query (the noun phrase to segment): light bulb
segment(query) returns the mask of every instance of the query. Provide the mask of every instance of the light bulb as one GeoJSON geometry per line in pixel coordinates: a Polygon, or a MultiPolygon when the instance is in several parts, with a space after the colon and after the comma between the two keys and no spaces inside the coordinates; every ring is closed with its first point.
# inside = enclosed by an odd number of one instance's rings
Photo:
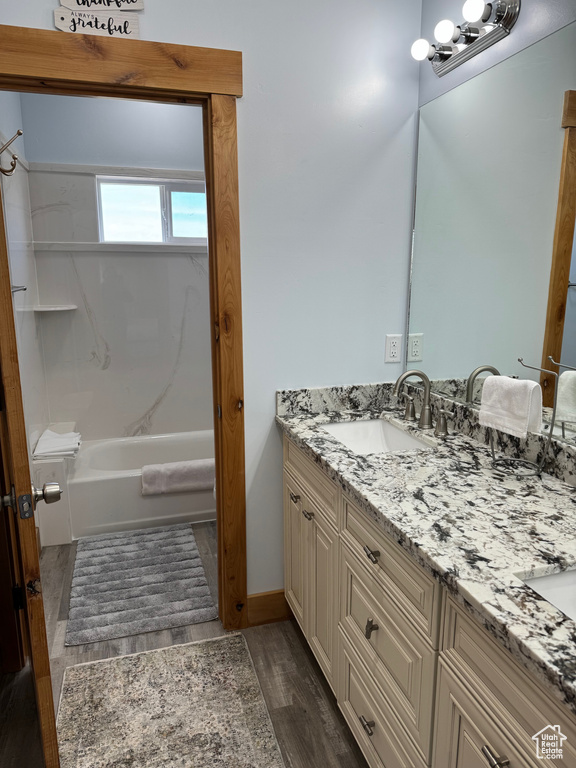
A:
{"type": "Polygon", "coordinates": [[[441,20],[436,26],[434,32],[435,39],[442,44],[447,44],[455,41],[454,38],[458,39],[460,35],[460,30],[451,20],[441,20]]]}
{"type": "Polygon", "coordinates": [[[470,23],[480,21],[478,20],[487,21],[492,10],[492,5],[484,3],[484,0],[467,0],[464,4],[462,13],[465,20],[470,23]]]}
{"type": "Polygon", "coordinates": [[[433,46],[425,39],[419,39],[414,42],[411,48],[411,54],[414,59],[418,61],[423,61],[428,58],[432,58],[434,54],[435,50],[433,46]]]}

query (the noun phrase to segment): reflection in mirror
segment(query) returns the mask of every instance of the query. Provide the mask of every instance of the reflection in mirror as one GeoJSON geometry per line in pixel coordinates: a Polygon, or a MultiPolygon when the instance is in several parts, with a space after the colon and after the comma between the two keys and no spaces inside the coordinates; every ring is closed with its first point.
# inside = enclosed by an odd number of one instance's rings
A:
{"type": "Polygon", "coordinates": [[[565,369],[561,370],[558,382],[557,408],[555,432],[559,433],[564,439],[574,439],[576,435],[576,261],[574,254],[576,247],[576,238],[572,253],[564,323],[564,329],[562,346],[561,361],[565,366],[569,366],[575,370],[565,369]]]}
{"type": "MultiPolygon", "coordinates": [[[[505,374],[538,380],[537,372],[528,372],[516,361],[520,357],[533,366],[540,365],[544,333],[564,134],[560,123],[565,91],[576,88],[576,24],[572,24],[429,103],[421,109],[409,333],[423,333],[423,358],[407,366],[421,368],[434,380],[433,389],[464,401],[466,378],[480,365],[492,365],[505,374]]],[[[576,310],[576,289],[571,289],[571,302],[576,310]]],[[[475,389],[477,402],[482,381],[479,377],[475,389]]]]}

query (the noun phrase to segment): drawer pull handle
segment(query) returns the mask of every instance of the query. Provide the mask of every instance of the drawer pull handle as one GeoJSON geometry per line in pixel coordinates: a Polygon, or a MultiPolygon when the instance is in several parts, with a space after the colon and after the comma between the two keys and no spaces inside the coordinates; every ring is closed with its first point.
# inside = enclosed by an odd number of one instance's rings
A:
{"type": "Polygon", "coordinates": [[[302,509],[302,513],[307,520],[310,521],[313,519],[314,515],[314,513],[313,512],[309,512],[304,509],[302,509]]]}
{"type": "Polygon", "coordinates": [[[499,757],[495,756],[491,749],[487,746],[482,746],[482,752],[488,761],[488,765],[492,768],[506,768],[510,766],[510,762],[508,758],[504,756],[499,757]]]}
{"type": "Polygon", "coordinates": [[[374,551],[369,548],[367,544],[363,548],[363,550],[372,564],[377,564],[380,556],[380,551],[374,551]]]}
{"type": "Polygon", "coordinates": [[[375,725],[375,721],[367,721],[364,716],[360,716],[359,719],[362,726],[368,736],[372,737],[374,732],[373,729],[375,725]]]}
{"type": "Polygon", "coordinates": [[[300,495],[297,495],[291,492],[290,493],[290,500],[295,504],[297,504],[300,500],[300,495]]]}
{"type": "Polygon", "coordinates": [[[368,640],[369,639],[371,638],[371,634],[379,629],[379,625],[375,624],[372,618],[368,618],[365,629],[365,636],[368,640]]]}

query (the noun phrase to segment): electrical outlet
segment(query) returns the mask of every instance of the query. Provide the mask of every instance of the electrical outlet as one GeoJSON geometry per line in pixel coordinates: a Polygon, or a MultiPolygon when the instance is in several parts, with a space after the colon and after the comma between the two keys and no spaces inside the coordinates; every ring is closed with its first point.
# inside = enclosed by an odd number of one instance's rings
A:
{"type": "Polygon", "coordinates": [[[408,362],[418,362],[423,360],[423,336],[422,332],[417,334],[409,334],[408,339],[408,362]]]}
{"type": "Polygon", "coordinates": [[[402,338],[402,334],[387,334],[385,338],[385,363],[397,363],[401,361],[402,338]]]}

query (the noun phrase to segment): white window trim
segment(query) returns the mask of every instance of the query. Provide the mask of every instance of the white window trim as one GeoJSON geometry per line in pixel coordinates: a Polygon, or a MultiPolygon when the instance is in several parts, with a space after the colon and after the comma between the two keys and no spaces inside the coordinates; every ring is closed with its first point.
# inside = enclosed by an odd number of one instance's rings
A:
{"type": "MultiPolygon", "coordinates": [[[[190,245],[207,247],[207,238],[195,238],[175,237],[172,233],[171,200],[171,191],[205,192],[205,181],[199,179],[191,180],[147,177],[137,176],[113,176],[100,174],[95,176],[98,213],[99,242],[108,244],[113,243],[131,243],[135,241],[113,241],[104,239],[104,228],[102,214],[101,184],[127,184],[153,186],[160,186],[163,239],[162,243],[151,243],[158,245],[190,245]]],[[[135,244],[145,244],[145,242],[135,244]]]]}

